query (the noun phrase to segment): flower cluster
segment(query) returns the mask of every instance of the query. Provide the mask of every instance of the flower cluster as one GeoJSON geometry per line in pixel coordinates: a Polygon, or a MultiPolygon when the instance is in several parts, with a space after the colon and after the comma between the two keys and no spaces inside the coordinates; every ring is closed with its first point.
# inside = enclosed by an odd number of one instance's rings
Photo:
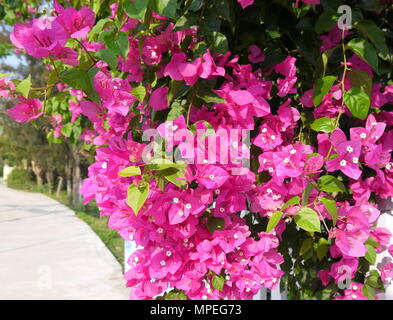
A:
{"type": "MultiPolygon", "coordinates": [[[[393,197],[392,129],[392,112],[378,110],[385,105],[393,103],[393,86],[380,83],[371,85],[370,112],[359,118],[345,95],[355,87],[346,70],[359,70],[372,77],[372,68],[355,54],[343,63],[344,71],[316,105],[314,88],[298,88],[297,57],[290,55],[266,71],[259,65],[267,59],[258,46],[251,45],[244,56],[201,48],[204,40],[196,26],[181,29],[160,14],[152,12],[148,22],[156,27],[141,33],[147,22],[139,18],[126,16],[116,22],[121,27],[102,26],[103,37],[91,35],[97,25],[94,13],[90,8],[64,8],[55,1],[54,17],[34,19],[25,25],[15,25],[11,38],[14,45],[35,58],[46,58],[57,73],[56,64],[67,64],[65,73],[81,71],[82,56],[92,59],[87,74],[92,68],[91,87],[60,74],[57,91],[69,95],[67,117],[57,113],[50,115],[56,138],[60,138],[66,117],[71,124],[84,123],[81,138],[87,143],[97,146],[95,158],[81,189],[86,203],[94,199],[102,215],[109,217],[109,227],[117,230],[124,239],[135,241],[139,248],[127,260],[131,268],[125,275],[133,299],[152,299],[171,289],[181,290],[189,299],[250,299],[263,287],[275,289],[284,273],[281,269],[285,257],[280,252],[280,241],[285,242],[285,232],[289,225],[294,225],[309,238],[327,241],[329,248],[321,258],[326,260],[326,269],[319,270],[318,276],[324,286],[356,278],[360,260],[369,259],[370,252],[392,251],[390,230],[375,226],[381,213],[373,200],[377,197],[384,199],[393,197]],[[314,129],[315,141],[304,139],[305,111],[317,121],[327,121],[328,129],[314,129]],[[164,157],[169,153],[179,153],[182,161],[159,161],[146,151],[148,146],[154,146],[157,136],[165,146],[154,151],[164,157]],[[251,133],[250,149],[242,135],[232,136],[231,132],[244,130],[251,133]],[[341,117],[354,118],[351,128],[339,126],[341,117]],[[148,130],[156,132],[155,138],[147,141],[140,137],[148,130]],[[190,142],[188,136],[198,131],[204,133],[190,142]],[[113,62],[110,49],[118,52],[113,62]]],[[[39,99],[19,96],[19,102],[7,112],[17,122],[27,122],[43,115],[45,111],[39,99]]],[[[335,48],[350,32],[341,34],[335,26],[322,40],[321,52],[335,48]]],[[[335,299],[367,299],[362,292],[363,283],[354,283],[335,299]]],[[[17,97],[15,86],[9,79],[0,79],[0,96],[7,98],[17,97]]],[[[381,279],[388,283],[392,281],[392,264],[382,268],[381,279]]],[[[108,22],[118,17],[118,7],[114,3],[108,22]]],[[[243,8],[253,5],[254,0],[237,0],[243,8]]],[[[319,0],[302,1],[306,4],[319,4],[319,0]]]]}

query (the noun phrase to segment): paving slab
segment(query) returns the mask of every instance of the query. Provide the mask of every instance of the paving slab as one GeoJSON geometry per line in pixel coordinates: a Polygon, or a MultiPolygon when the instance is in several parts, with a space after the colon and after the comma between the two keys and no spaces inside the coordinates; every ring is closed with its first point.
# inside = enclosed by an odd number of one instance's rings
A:
{"type": "Polygon", "coordinates": [[[70,299],[82,300],[121,299],[128,299],[128,291],[123,278],[121,266],[100,239],[85,222],[76,217],[72,210],[45,195],[11,189],[0,183],[0,299],[29,299],[46,300],[53,299],[57,300],[70,299]]]}

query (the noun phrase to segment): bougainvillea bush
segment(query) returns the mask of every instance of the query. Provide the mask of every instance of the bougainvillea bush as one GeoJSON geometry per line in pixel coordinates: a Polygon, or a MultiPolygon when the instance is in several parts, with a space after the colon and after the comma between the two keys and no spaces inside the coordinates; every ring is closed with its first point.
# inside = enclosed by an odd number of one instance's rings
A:
{"type": "Polygon", "coordinates": [[[251,299],[262,288],[287,290],[289,299],[374,299],[393,279],[393,264],[376,265],[376,254],[387,250],[392,254],[391,231],[378,226],[380,211],[376,202],[393,197],[393,132],[392,33],[393,9],[389,1],[347,1],[343,11],[341,0],[124,0],[120,1],[54,1],[50,11],[29,6],[30,18],[14,25],[11,40],[16,49],[43,61],[50,71],[46,87],[36,89],[29,79],[15,80],[3,75],[0,81],[0,96],[14,101],[14,107],[8,109],[9,116],[20,122],[32,121],[39,117],[49,117],[54,128],[47,138],[58,144],[64,139],[80,140],[95,151],[95,159],[81,189],[86,204],[94,198],[102,215],[109,216],[109,227],[117,230],[124,239],[136,241],[138,248],[126,261],[132,268],[124,275],[132,299],[251,299]]]}

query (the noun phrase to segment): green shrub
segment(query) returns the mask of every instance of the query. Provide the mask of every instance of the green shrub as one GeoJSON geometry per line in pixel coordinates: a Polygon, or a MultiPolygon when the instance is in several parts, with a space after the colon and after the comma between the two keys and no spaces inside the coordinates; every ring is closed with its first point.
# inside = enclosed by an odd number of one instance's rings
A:
{"type": "Polygon", "coordinates": [[[33,186],[33,181],[27,170],[23,169],[16,168],[8,175],[7,180],[7,186],[16,189],[30,190],[33,186]]]}

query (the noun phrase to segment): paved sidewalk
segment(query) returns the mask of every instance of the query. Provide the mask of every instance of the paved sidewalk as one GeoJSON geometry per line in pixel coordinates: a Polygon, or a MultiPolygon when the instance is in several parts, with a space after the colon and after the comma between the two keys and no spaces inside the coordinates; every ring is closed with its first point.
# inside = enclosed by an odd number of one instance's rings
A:
{"type": "Polygon", "coordinates": [[[128,290],[125,286],[120,265],[95,233],[82,221],[75,216],[73,211],[53,200],[41,194],[12,190],[0,183],[0,299],[128,299],[128,290]]]}

